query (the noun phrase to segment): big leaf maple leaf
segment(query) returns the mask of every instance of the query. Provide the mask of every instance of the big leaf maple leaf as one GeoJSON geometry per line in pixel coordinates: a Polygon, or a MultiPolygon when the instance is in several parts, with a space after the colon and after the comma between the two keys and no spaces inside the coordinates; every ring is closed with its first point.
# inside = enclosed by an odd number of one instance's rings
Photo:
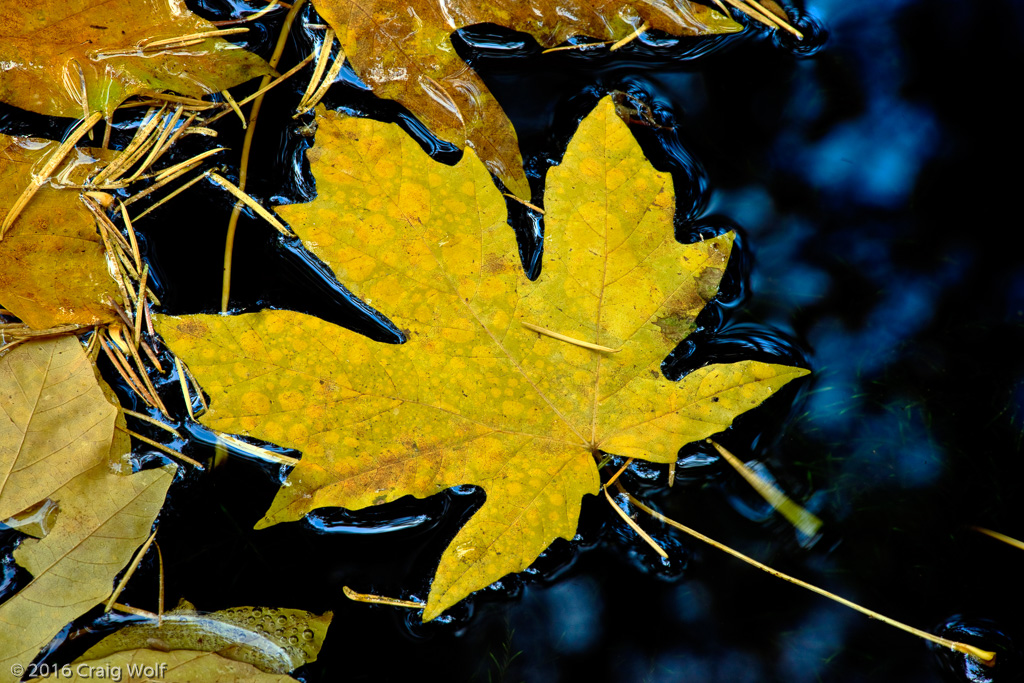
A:
{"type": "Polygon", "coordinates": [[[491,23],[532,35],[543,47],[553,47],[576,35],[611,41],[627,37],[643,25],[679,36],[733,33],[743,27],[707,6],[684,0],[415,0],[399,3],[388,0],[313,0],[317,10],[334,29],[353,68],[378,96],[399,101],[440,137],[460,147],[470,146],[512,193],[528,200],[530,192],[513,126],[481,78],[459,57],[450,41],[451,33],[471,25],[491,23]]]}
{"type": "Polygon", "coordinates": [[[663,463],[674,461],[681,445],[716,433],[806,370],[751,361],[705,366],[672,383],[661,372],[662,359],[692,329],[697,314],[716,293],[732,244],[732,234],[685,246],[673,238],[673,179],[651,167],[607,98],[580,126],[561,163],[548,175],[546,262],[536,284],[523,276],[502,200],[482,163],[470,152],[454,168],[435,163],[395,125],[320,113],[316,145],[308,152],[320,195],[312,203],[279,208],[308,247],[368,303],[385,312],[408,339],[403,345],[382,344],[309,315],[278,310],[231,316],[160,317],[157,325],[171,349],[186,361],[213,399],[205,424],[301,450],[304,454],[258,527],[298,519],[315,508],[333,506],[357,509],[411,495],[421,498],[460,484],[482,486],[487,499],[443,553],[422,618],[428,621],[470,593],[529,565],[555,538],[575,535],[582,496],[599,491],[596,457],[605,452],[663,463]],[[619,352],[595,351],[532,331],[524,322],[619,352]]]}

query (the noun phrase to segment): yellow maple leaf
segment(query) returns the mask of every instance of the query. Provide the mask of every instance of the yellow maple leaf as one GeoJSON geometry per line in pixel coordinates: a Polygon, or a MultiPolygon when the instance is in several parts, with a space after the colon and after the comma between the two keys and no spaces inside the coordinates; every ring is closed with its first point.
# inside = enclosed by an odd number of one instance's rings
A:
{"type": "Polygon", "coordinates": [[[189,11],[182,0],[134,0],[115,2],[108,0],[34,0],[6,3],[0,17],[0,101],[40,114],[78,118],[98,110],[108,117],[126,97],[165,89],[195,97],[219,91],[272,71],[263,59],[219,37],[192,37],[218,28],[189,11]]]}
{"type": "Polygon", "coordinates": [[[679,36],[733,33],[743,27],[709,7],[685,0],[512,0],[443,2],[426,0],[396,3],[385,0],[314,0],[315,8],[336,31],[345,54],[360,77],[382,98],[393,99],[406,107],[440,137],[460,147],[470,146],[493,174],[502,180],[511,193],[528,200],[531,193],[523,170],[517,136],[508,118],[481,78],[460,58],[450,41],[451,33],[470,25],[492,23],[532,35],[543,47],[554,47],[577,35],[618,42],[644,26],[679,36]]]}
{"type": "Polygon", "coordinates": [[[806,370],[751,361],[700,367],[675,384],[659,370],[664,357],[692,329],[697,314],[716,293],[732,244],[732,234],[686,246],[673,239],[674,194],[671,176],[652,169],[608,98],[581,124],[562,163],[548,173],[545,269],[536,284],[522,274],[503,202],[481,161],[469,152],[454,168],[435,163],[395,125],[320,112],[316,145],[308,152],[320,196],[312,203],[278,209],[304,241],[357,295],[389,316],[408,341],[402,345],[382,344],[309,315],[284,311],[228,316],[160,317],[157,324],[168,345],[189,365],[213,399],[203,422],[221,431],[244,434],[304,451],[259,527],[294,520],[319,507],[363,508],[409,495],[424,497],[459,484],[482,486],[487,499],[443,553],[422,618],[429,621],[460,599],[509,573],[524,570],[555,538],[575,535],[582,496],[598,492],[597,458],[603,452],[665,463],[674,461],[681,445],[712,435],[806,370]],[[539,333],[526,323],[619,352],[594,351],[539,333]]]}

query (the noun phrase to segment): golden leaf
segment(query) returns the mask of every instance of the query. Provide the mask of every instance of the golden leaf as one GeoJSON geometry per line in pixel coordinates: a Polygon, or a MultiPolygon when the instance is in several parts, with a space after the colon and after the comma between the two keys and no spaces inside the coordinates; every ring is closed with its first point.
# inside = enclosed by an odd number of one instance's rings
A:
{"type": "Polygon", "coordinates": [[[87,112],[101,111],[107,118],[119,104],[132,95],[167,89],[193,97],[202,97],[272,71],[261,58],[219,37],[191,37],[217,28],[189,11],[182,0],[130,0],[124,3],[107,0],[34,0],[6,3],[0,18],[0,60],[3,76],[0,80],[0,101],[40,114],[80,118],[87,112]]]}
{"type": "Polygon", "coordinates": [[[146,647],[152,642],[159,642],[164,650],[183,650],[215,652],[226,658],[247,663],[263,671],[271,673],[287,673],[303,665],[316,661],[332,617],[331,611],[319,616],[302,610],[255,607],[237,607],[206,614],[198,613],[192,605],[183,600],[175,609],[163,614],[160,623],[138,623],[125,626],[98,643],[83,654],[79,661],[101,659],[114,653],[146,647]]]}
{"type": "Polygon", "coordinates": [[[12,664],[26,664],[64,625],[91,609],[111,593],[114,579],[148,535],[173,477],[174,466],[126,475],[114,472],[111,464],[126,465],[119,459],[129,451],[126,437],[115,430],[115,413],[77,339],[66,337],[40,342],[29,342],[8,352],[0,360],[0,472],[4,473],[0,502],[6,511],[50,499],[58,508],[55,524],[42,540],[24,539],[15,551],[14,559],[34,576],[26,586],[0,606],[0,680],[10,680],[12,664]]]}
{"type": "MultiPolygon", "coordinates": [[[[116,315],[107,302],[109,297],[119,301],[114,281],[110,278],[101,240],[93,218],[81,201],[77,190],[59,189],[48,184],[43,185],[19,215],[14,225],[0,241],[0,305],[11,311],[31,327],[43,329],[65,324],[94,324],[114,321],[116,315]]],[[[13,138],[0,134],[0,219],[5,215],[32,180],[33,173],[55,149],[58,143],[39,139],[13,138]]],[[[101,164],[97,159],[109,160],[111,152],[80,148],[72,151],[70,160],[65,162],[68,182],[80,182],[101,164]]]]}
{"type": "Polygon", "coordinates": [[[511,192],[523,199],[531,198],[514,128],[484,82],[457,54],[449,38],[456,30],[476,24],[491,23],[532,35],[542,46],[553,47],[577,35],[615,42],[634,33],[643,25],[679,36],[737,32],[743,28],[724,15],[690,0],[604,0],[496,0],[492,2],[420,0],[398,3],[381,0],[313,0],[317,10],[335,30],[345,54],[360,77],[382,98],[393,99],[406,107],[440,137],[460,147],[470,146],[487,167],[511,192]]]}
{"type": "Polygon", "coordinates": [[[423,615],[428,621],[468,594],[529,565],[556,538],[574,537],[582,495],[597,493],[599,480],[595,459],[602,451],[662,463],[674,461],[681,446],[716,433],[806,370],[751,361],[702,367],[673,384],[660,373],[662,359],[693,327],[697,314],[716,293],[732,244],[732,234],[685,246],[673,238],[674,195],[671,176],[653,170],[607,98],[581,125],[560,166],[549,171],[544,272],[535,284],[523,276],[502,200],[482,163],[470,152],[453,168],[434,163],[397,126],[321,113],[316,145],[309,153],[320,196],[312,203],[278,209],[308,246],[362,299],[387,314],[409,341],[401,345],[381,344],[308,315],[283,311],[231,316],[160,317],[159,331],[211,394],[211,408],[201,421],[220,431],[245,434],[304,451],[259,527],[297,519],[319,507],[363,508],[409,495],[424,497],[458,484],[482,486],[488,498],[443,553],[423,615]],[[594,351],[536,332],[525,323],[619,352],[594,351]]]}

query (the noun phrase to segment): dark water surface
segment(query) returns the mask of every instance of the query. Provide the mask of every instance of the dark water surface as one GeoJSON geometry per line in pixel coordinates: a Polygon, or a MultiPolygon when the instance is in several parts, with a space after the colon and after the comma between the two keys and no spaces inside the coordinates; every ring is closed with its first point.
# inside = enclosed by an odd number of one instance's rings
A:
{"type": "MultiPolygon", "coordinates": [[[[815,374],[738,421],[720,440],[745,457],[755,457],[783,487],[825,520],[823,535],[809,545],[705,446],[684,449],[674,489],[642,467],[626,476],[628,484],[673,517],[762,561],[914,626],[1001,650],[997,669],[988,670],[765,574],[648,520],[644,525],[673,557],[663,563],[598,500],[585,501],[578,543],[557,542],[524,577],[511,577],[455,608],[445,623],[418,624],[414,613],[346,601],[342,585],[388,595],[425,597],[437,557],[483,496],[470,488],[363,512],[317,511],[310,521],[252,531],[273,497],[281,472],[237,458],[206,476],[190,475],[173,488],[159,528],[170,605],[183,596],[203,610],[258,604],[336,613],[321,658],[298,672],[306,681],[636,681],[741,682],[1021,680],[1024,637],[1024,553],[972,532],[974,524],[1024,539],[1024,262],[1011,237],[1019,228],[1021,117],[1006,94],[1020,83],[1024,2],[808,1],[802,21],[817,52],[749,30],[741,36],[697,41],[649,35],[615,54],[541,54],[532,41],[495,27],[476,27],[456,39],[457,49],[483,76],[519,130],[539,202],[544,171],[560,157],[576,123],[603,94],[616,89],[651,108],[656,126],[633,126],[652,162],[676,175],[679,238],[685,242],[738,226],[741,241],[720,301],[701,317],[704,329],[681,346],[667,371],[679,373],[708,362],[754,357],[808,365],[815,374]]],[[[243,311],[271,307],[307,311],[390,342],[394,336],[294,245],[283,245],[265,223],[243,218],[239,231],[232,305],[243,311]]],[[[219,307],[223,237],[231,204],[209,187],[136,225],[168,313],[212,311],[219,307]]],[[[305,81],[300,76],[285,94],[267,99],[260,119],[249,191],[272,203],[308,201],[316,192],[301,154],[309,143],[289,114],[305,81]]],[[[328,97],[329,105],[402,123],[445,160],[459,157],[392,103],[378,102],[349,71],[328,97]]],[[[77,622],[49,658],[70,660],[113,625],[93,612],[77,622]]],[[[13,133],[59,135],[65,124],[0,110],[0,128],[13,133]]],[[[153,608],[156,563],[146,560],[121,600],[153,608]]],[[[541,227],[516,214],[524,264],[540,268],[541,227]]],[[[208,457],[210,438],[194,424],[185,452],[208,457]]],[[[9,562],[0,576],[0,593],[25,579],[9,562]]],[[[310,51],[313,43],[293,43],[281,67],[310,51]]],[[[220,143],[239,151],[242,139],[224,125],[220,143]]],[[[211,1],[191,6],[224,16],[227,6],[211,1]]],[[[164,399],[184,413],[173,383],[164,399]]],[[[269,47],[278,28],[271,20],[261,41],[269,47]]]]}

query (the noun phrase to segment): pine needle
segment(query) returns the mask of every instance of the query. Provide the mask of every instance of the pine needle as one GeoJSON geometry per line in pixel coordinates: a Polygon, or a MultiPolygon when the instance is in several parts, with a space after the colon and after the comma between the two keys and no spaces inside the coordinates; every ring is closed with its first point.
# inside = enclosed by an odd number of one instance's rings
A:
{"type": "Polygon", "coordinates": [[[1024,542],[1017,539],[995,531],[982,527],[975,526],[971,529],[1019,549],[1024,550],[1024,542]]]}
{"type": "Polygon", "coordinates": [[[0,241],[6,232],[14,223],[20,214],[38,191],[50,178],[56,169],[75,145],[102,117],[101,112],[95,112],[79,124],[63,143],[57,148],[37,174],[33,174],[33,178],[29,185],[12,205],[0,226],[0,241]]]}
{"type": "Polygon", "coordinates": [[[649,24],[645,21],[640,26],[635,29],[633,33],[611,45],[608,51],[616,51],[636,39],[650,28],[649,24]]]}
{"type": "MultiPolygon", "coordinates": [[[[652,537],[648,534],[617,505],[611,497],[607,488],[603,488],[604,495],[613,509],[630,527],[664,559],[668,559],[668,553],[656,543],[652,537]]],[[[622,490],[620,484],[619,489],[622,490]]]]}
{"type": "Polygon", "coordinates": [[[177,438],[182,438],[182,436],[174,427],[153,418],[148,415],[134,411],[121,407],[121,412],[126,415],[145,421],[166,431],[172,434],[177,438]]]}
{"type": "Polygon", "coordinates": [[[709,438],[708,441],[720,454],[752,487],[760,495],[779,513],[784,517],[799,531],[809,537],[815,537],[823,524],[819,518],[795,502],[770,482],[764,479],[729,451],[709,438]]]}
{"type": "Polygon", "coordinates": [[[297,459],[282,455],[260,447],[248,443],[227,434],[217,432],[216,435],[218,439],[228,446],[242,452],[255,457],[275,463],[295,467],[300,461],[297,459]]]}
{"type": "Polygon", "coordinates": [[[316,90],[305,104],[300,103],[296,113],[292,118],[296,118],[302,114],[314,108],[323,98],[337,77],[344,65],[345,59],[345,55],[340,51],[327,74],[316,90]]]}
{"type": "Polygon", "coordinates": [[[346,597],[353,601],[390,606],[410,608],[411,609],[424,609],[426,604],[418,601],[405,600],[355,592],[347,586],[343,586],[343,591],[346,597]]]}
{"type": "Polygon", "coordinates": [[[772,568],[671,519],[649,507],[624,490],[619,485],[619,490],[624,493],[635,506],[661,521],[682,531],[748,564],[785,581],[811,591],[894,627],[955,651],[969,655],[988,665],[994,662],[996,653],[963,643],[939,637],[925,631],[907,625],[845,599],[837,595],[772,568]]]}
{"type": "Polygon", "coordinates": [[[607,353],[618,353],[620,349],[614,349],[576,339],[530,323],[520,321],[522,326],[543,335],[547,336],[575,345],[592,350],[607,353]]]}
{"type": "MultiPolygon", "coordinates": [[[[257,118],[263,101],[263,93],[272,86],[269,76],[264,76],[261,82],[261,86],[253,96],[255,101],[250,111],[248,128],[246,129],[240,162],[238,191],[244,195],[248,172],[248,165],[257,118]]],[[[221,310],[226,312],[230,299],[230,288],[234,240],[241,211],[241,202],[236,202],[232,209],[225,241],[221,310]]],[[[276,69],[280,61],[292,26],[305,0],[296,0],[288,12],[282,25],[274,51],[268,63],[272,69],[276,69]]],[[[314,57],[311,53],[304,61],[275,81],[280,82],[294,73],[314,57]]]]}
{"type": "Polygon", "coordinates": [[[201,470],[206,469],[203,465],[197,461],[184,455],[177,451],[167,446],[135,432],[119,426],[116,426],[117,429],[126,433],[133,438],[143,442],[173,457],[181,460],[201,470]]]}
{"type": "Polygon", "coordinates": [[[542,215],[545,215],[545,211],[541,208],[527,201],[522,199],[511,193],[503,192],[502,194],[507,198],[511,199],[542,215]]]}
{"type": "Polygon", "coordinates": [[[554,47],[543,50],[541,54],[546,54],[560,51],[575,50],[583,50],[606,46],[612,43],[614,41],[600,41],[598,42],[584,43],[562,46],[554,47]]]}
{"type": "Polygon", "coordinates": [[[156,529],[138,551],[125,573],[107,602],[104,611],[109,612],[124,588],[130,578],[132,577],[144,555],[155,540],[157,532],[156,529]]]}
{"type": "Polygon", "coordinates": [[[178,372],[178,376],[183,395],[184,401],[189,416],[194,422],[196,418],[192,406],[191,398],[182,364],[179,358],[175,356],[174,359],[175,365],[178,372]]]}
{"type": "Polygon", "coordinates": [[[210,172],[208,177],[226,190],[250,208],[279,231],[283,235],[287,237],[294,236],[292,232],[272,214],[249,195],[242,191],[240,188],[216,173],[210,172]]]}

